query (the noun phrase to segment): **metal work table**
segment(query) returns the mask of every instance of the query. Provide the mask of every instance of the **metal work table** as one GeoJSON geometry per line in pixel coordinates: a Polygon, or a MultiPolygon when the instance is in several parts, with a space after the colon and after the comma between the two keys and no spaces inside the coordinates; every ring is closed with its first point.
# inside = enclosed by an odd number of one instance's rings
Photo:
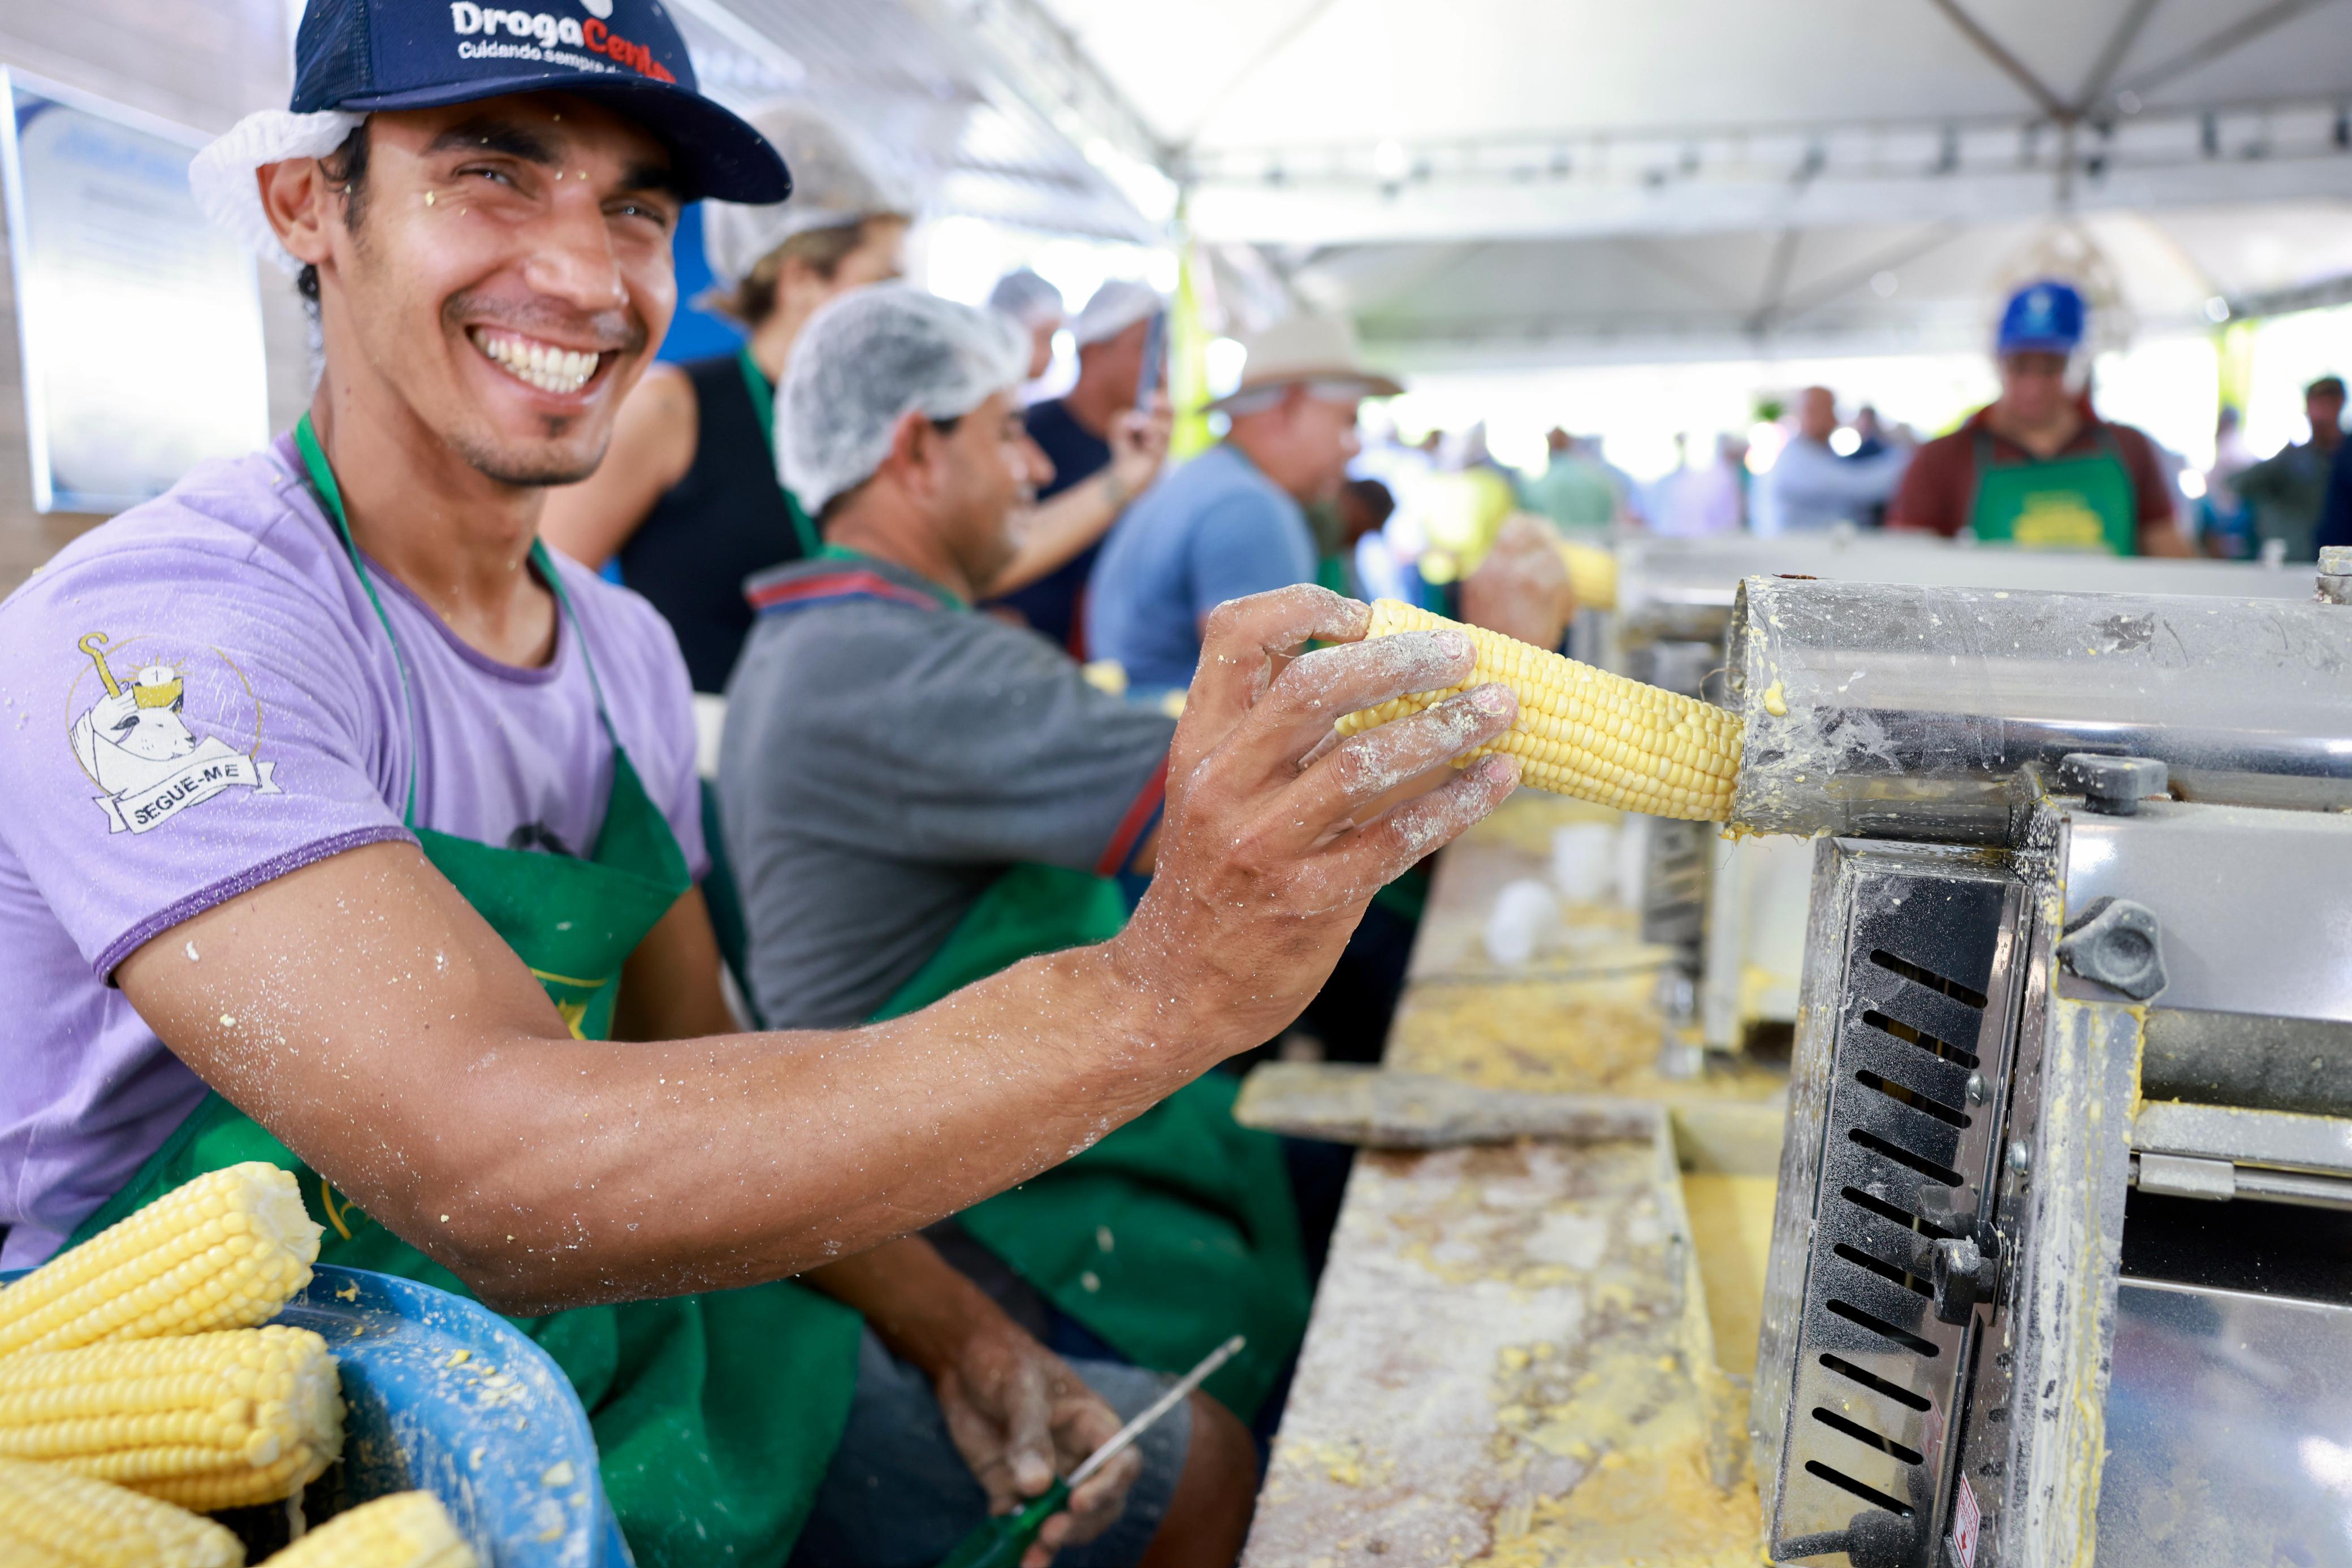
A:
{"type": "Polygon", "coordinates": [[[1616,814],[1530,791],[1517,797],[1441,860],[1388,1054],[1388,1065],[1497,1088],[1616,1095],[1656,1105],[1654,1136],[1622,1142],[1489,1144],[1416,1153],[1365,1150],[1357,1161],[1247,1551],[1245,1568],[1390,1568],[1477,1563],[1527,1568],[1752,1565],[1758,1559],[1757,1493],[1747,1470],[1746,1405],[1785,1081],[1761,1069],[1681,1081],[1657,1071],[1662,1024],[1653,994],[1669,950],[1641,944],[1630,911],[1575,904],[1525,967],[1504,970],[1487,957],[1479,935],[1500,888],[1549,866],[1554,829],[1616,814]]]}

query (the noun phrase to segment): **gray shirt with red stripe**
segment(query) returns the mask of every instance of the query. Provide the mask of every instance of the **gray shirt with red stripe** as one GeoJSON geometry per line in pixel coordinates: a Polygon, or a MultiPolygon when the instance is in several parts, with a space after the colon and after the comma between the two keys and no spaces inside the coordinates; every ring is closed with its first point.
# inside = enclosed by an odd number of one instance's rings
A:
{"type": "Polygon", "coordinates": [[[731,679],[719,780],[722,824],[747,921],[751,988],[770,1027],[844,1027],[864,1020],[913,977],[998,873],[1020,862],[1118,873],[1156,822],[1173,719],[1088,685],[1069,656],[1037,634],[983,614],[943,607],[923,578],[887,562],[827,560],[794,563],[755,577],[747,587],[762,610],[731,679]]]}

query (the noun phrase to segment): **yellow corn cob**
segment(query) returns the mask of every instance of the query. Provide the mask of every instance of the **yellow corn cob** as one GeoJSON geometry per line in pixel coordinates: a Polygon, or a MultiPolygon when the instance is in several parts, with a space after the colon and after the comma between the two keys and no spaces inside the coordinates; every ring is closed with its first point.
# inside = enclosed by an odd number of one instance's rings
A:
{"type": "Polygon", "coordinates": [[[246,1554],[237,1538],[225,1527],[174,1506],[54,1467],[0,1459],[0,1563],[10,1568],[242,1568],[246,1554]]]}
{"type": "Polygon", "coordinates": [[[381,1497],[339,1515],[266,1561],[261,1568],[478,1568],[478,1560],[437,1498],[426,1491],[407,1491],[381,1497]]]}
{"type": "Polygon", "coordinates": [[[267,1163],[252,1162],[215,1170],[189,1182],[0,1291],[0,1358],[17,1352],[69,1349],[106,1340],[141,1339],[247,1326],[266,1322],[310,1281],[322,1228],[307,1217],[294,1176],[267,1163]]]}
{"type": "Polygon", "coordinates": [[[155,1340],[110,1343],[61,1352],[28,1352],[0,1359],[0,1457],[45,1462],[203,1511],[278,1500],[313,1480],[341,1453],[341,1406],[337,1372],[322,1338],[310,1330],[274,1325],[155,1340]]]}
{"type": "Polygon", "coordinates": [[[1461,764],[1499,749],[1520,758],[1522,781],[1540,789],[1646,814],[1718,821],[1728,817],[1740,758],[1742,729],[1738,716],[1714,706],[1615,675],[1481,628],[1462,625],[1391,599],[1375,603],[1369,637],[1431,628],[1459,630],[1472,640],[1477,666],[1463,685],[1407,696],[1339,719],[1339,733],[1349,736],[1415,712],[1465,687],[1497,681],[1514,689],[1520,709],[1513,727],[1496,741],[1456,759],[1461,764]]]}

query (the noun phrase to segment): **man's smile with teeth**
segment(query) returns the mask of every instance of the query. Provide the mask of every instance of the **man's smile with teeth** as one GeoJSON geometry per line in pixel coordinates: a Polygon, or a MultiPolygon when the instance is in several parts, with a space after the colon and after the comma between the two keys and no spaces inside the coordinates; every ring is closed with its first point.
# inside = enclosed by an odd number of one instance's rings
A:
{"type": "Polygon", "coordinates": [[[574,351],[513,334],[478,327],[470,329],[469,336],[480,351],[517,379],[541,390],[559,394],[577,392],[596,372],[604,356],[594,351],[574,351]]]}

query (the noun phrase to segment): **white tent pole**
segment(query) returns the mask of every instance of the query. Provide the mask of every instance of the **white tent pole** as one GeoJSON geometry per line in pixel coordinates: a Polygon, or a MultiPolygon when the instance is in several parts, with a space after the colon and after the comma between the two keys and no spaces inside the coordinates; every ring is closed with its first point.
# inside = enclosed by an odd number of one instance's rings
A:
{"type": "Polygon", "coordinates": [[[1955,0],[1929,0],[1975,47],[2015,82],[2053,119],[2063,122],[2073,118],[2073,110],[2028,67],[1993,37],[1955,0]]]}
{"type": "Polygon", "coordinates": [[[2131,78],[2118,87],[2117,92],[2129,91],[2140,94],[2222,57],[2284,23],[2330,0],[2277,0],[2273,4],[2220,30],[2178,55],[2131,78]]]}

